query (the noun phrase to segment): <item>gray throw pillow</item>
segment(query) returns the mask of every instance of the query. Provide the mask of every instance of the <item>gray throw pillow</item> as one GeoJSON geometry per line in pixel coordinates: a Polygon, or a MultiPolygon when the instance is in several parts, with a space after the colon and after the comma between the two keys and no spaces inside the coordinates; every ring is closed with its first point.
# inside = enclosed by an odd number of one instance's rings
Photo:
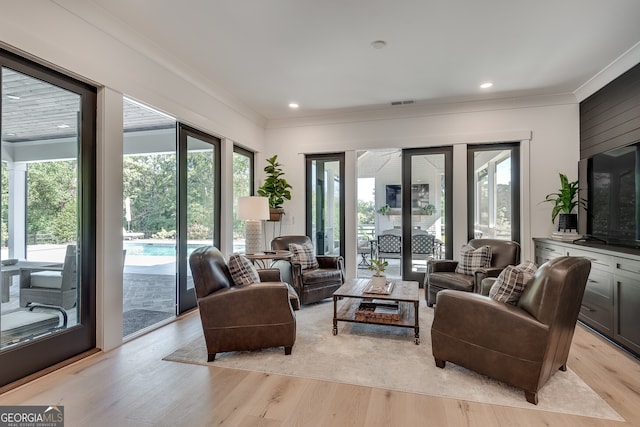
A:
{"type": "Polygon", "coordinates": [[[538,267],[532,261],[526,261],[516,266],[511,265],[506,267],[500,274],[491,288],[489,293],[489,297],[497,301],[516,305],[529,280],[533,277],[538,267]]]}
{"type": "Polygon", "coordinates": [[[260,282],[260,277],[255,267],[250,260],[241,255],[235,254],[230,256],[228,263],[228,266],[230,274],[235,286],[240,286],[260,282]]]}
{"type": "Polygon", "coordinates": [[[456,273],[468,275],[473,275],[475,271],[481,268],[487,268],[491,266],[491,262],[492,252],[491,247],[486,245],[476,249],[472,246],[468,245],[463,245],[460,252],[460,260],[456,268],[456,273]]]}
{"type": "Polygon", "coordinates": [[[292,254],[292,258],[291,262],[297,263],[301,264],[302,270],[311,269],[315,269],[320,268],[316,258],[313,245],[310,241],[302,244],[289,243],[289,249],[292,254]]]}

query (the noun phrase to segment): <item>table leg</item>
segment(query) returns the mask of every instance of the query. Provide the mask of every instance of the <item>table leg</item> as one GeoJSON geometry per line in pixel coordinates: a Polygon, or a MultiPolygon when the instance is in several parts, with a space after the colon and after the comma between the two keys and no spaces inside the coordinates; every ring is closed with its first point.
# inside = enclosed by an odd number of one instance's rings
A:
{"type": "Polygon", "coordinates": [[[414,323],[414,327],[415,335],[414,333],[415,340],[415,344],[418,345],[420,344],[419,325],[419,311],[418,313],[419,305],[419,301],[415,301],[414,303],[415,319],[414,323]]]}
{"type": "Polygon", "coordinates": [[[333,320],[333,335],[337,335],[338,334],[337,321],[337,297],[335,296],[333,296],[334,309],[333,320]]]}
{"type": "Polygon", "coordinates": [[[1,291],[0,289],[1,295],[1,302],[9,302],[10,296],[10,287],[12,283],[12,279],[13,275],[6,273],[8,272],[3,272],[2,274],[1,285],[1,291]]]}

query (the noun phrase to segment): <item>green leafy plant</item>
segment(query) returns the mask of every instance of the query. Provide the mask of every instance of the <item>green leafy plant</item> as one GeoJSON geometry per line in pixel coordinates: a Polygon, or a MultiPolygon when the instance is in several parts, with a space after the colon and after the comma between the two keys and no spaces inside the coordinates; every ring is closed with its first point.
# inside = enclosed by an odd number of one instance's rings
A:
{"type": "Polygon", "coordinates": [[[390,207],[388,204],[385,204],[377,210],[377,212],[383,215],[388,215],[389,212],[391,208],[390,207]]]}
{"type": "Polygon", "coordinates": [[[554,222],[559,213],[571,214],[577,206],[585,206],[585,202],[578,198],[578,181],[569,181],[566,175],[559,173],[561,186],[557,192],[546,195],[544,202],[550,202],[555,203],[552,212],[552,222],[554,222]]]}
{"type": "Polygon", "coordinates": [[[267,197],[269,200],[269,208],[282,208],[285,199],[287,200],[291,200],[291,195],[290,190],[292,187],[283,176],[284,174],[281,165],[277,160],[277,155],[274,156],[266,160],[268,164],[264,169],[267,176],[262,186],[257,191],[260,196],[267,197]]]}
{"type": "Polygon", "coordinates": [[[388,265],[388,261],[383,261],[378,258],[373,258],[370,262],[368,269],[372,271],[375,271],[374,276],[381,276],[385,269],[388,265]]]}
{"type": "Polygon", "coordinates": [[[423,210],[425,215],[432,215],[436,213],[436,207],[432,204],[428,204],[421,209],[423,210]]]}

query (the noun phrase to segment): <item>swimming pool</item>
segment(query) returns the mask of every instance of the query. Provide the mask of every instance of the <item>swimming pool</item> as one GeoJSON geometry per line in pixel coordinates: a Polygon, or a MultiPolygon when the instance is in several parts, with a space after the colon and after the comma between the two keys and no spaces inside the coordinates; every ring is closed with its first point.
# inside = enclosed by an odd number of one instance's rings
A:
{"type": "MultiPolygon", "coordinates": [[[[175,257],[176,253],[176,243],[161,243],[126,241],[123,247],[127,252],[127,256],[133,255],[134,256],[164,256],[175,257]]],[[[188,255],[195,249],[205,244],[188,244],[187,247],[188,255]]]]}

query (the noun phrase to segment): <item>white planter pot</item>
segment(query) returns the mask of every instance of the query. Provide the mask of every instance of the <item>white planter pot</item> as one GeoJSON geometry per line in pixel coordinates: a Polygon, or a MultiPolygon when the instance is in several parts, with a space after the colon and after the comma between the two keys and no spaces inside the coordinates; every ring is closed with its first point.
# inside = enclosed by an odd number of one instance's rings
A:
{"type": "Polygon", "coordinates": [[[375,276],[375,275],[371,277],[371,283],[373,287],[379,288],[383,288],[386,284],[386,276],[383,275],[379,276],[375,276]]]}

